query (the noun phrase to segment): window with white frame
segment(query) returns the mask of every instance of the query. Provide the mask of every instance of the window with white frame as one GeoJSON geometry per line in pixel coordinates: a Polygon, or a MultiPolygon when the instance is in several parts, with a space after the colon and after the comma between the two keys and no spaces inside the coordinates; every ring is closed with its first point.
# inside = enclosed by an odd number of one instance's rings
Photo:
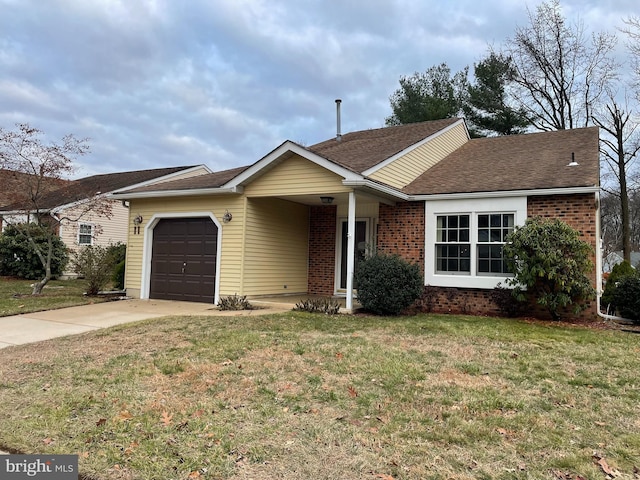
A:
{"type": "Polygon", "coordinates": [[[468,214],[460,214],[458,215],[441,215],[437,216],[437,226],[435,251],[436,261],[436,272],[441,273],[446,272],[450,274],[469,274],[471,270],[470,256],[470,223],[468,214]]]}
{"type": "Polygon", "coordinates": [[[492,288],[512,275],[503,256],[503,247],[509,234],[514,230],[515,226],[523,224],[526,218],[526,197],[513,198],[440,200],[426,202],[426,232],[425,283],[440,286],[479,288],[492,288]]]}
{"type": "Polygon", "coordinates": [[[78,245],[92,245],[93,241],[93,224],[81,223],[78,229],[78,245]]]}
{"type": "Polygon", "coordinates": [[[477,215],[477,275],[503,275],[512,273],[508,267],[503,255],[503,246],[506,242],[507,235],[514,230],[514,219],[515,215],[512,213],[483,213],[477,215]]]}

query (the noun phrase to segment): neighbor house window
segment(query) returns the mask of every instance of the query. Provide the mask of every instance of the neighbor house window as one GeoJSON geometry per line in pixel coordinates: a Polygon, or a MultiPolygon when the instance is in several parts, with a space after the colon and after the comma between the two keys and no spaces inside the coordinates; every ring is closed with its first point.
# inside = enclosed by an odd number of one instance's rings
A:
{"type": "Polygon", "coordinates": [[[503,249],[507,238],[517,225],[522,225],[527,218],[527,197],[500,198],[433,200],[425,202],[426,218],[425,284],[436,286],[468,288],[494,288],[501,282],[512,276],[503,255],[503,249]]]}
{"type": "Polygon", "coordinates": [[[78,237],[78,245],[92,245],[93,241],[93,225],[89,224],[79,224],[78,237]]]}

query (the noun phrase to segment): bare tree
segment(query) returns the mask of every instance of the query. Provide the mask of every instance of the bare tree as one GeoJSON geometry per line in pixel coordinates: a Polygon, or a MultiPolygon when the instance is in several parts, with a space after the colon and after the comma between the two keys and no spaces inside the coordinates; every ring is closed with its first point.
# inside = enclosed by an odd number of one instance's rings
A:
{"type": "Polygon", "coordinates": [[[535,128],[542,130],[555,130],[581,127],[589,124],[594,107],[603,94],[609,82],[616,76],[617,68],[610,55],[617,41],[615,35],[604,33],[595,34],[588,39],[581,21],[569,26],[562,14],[558,0],[540,3],[534,13],[529,11],[529,26],[516,28],[515,36],[507,40],[504,54],[512,59],[515,72],[514,79],[519,88],[515,92],[516,99],[531,119],[535,128]]]}
{"type": "Polygon", "coordinates": [[[628,178],[634,161],[640,149],[640,139],[637,134],[638,122],[634,119],[626,101],[624,106],[619,105],[613,94],[609,94],[609,103],[604,107],[604,112],[600,115],[592,117],[594,121],[605,134],[600,136],[601,154],[615,179],[617,188],[608,190],[608,193],[618,196],[620,204],[620,220],[623,256],[626,261],[631,261],[631,231],[628,178]]]}
{"type": "Polygon", "coordinates": [[[628,50],[631,55],[632,67],[636,76],[634,83],[637,89],[636,94],[639,101],[640,101],[640,17],[632,16],[624,20],[626,27],[621,29],[627,36],[628,40],[626,44],[628,50]]]}
{"type": "Polygon", "coordinates": [[[86,139],[79,140],[72,135],[63,137],[61,142],[44,143],[41,138],[42,132],[26,124],[17,124],[15,130],[6,130],[0,127],[0,168],[19,172],[22,186],[13,193],[13,203],[5,209],[11,213],[4,216],[3,221],[13,225],[22,233],[38,257],[45,272],[44,277],[34,284],[33,295],[39,294],[52,277],[51,264],[53,252],[53,239],[58,234],[60,223],[66,220],[74,222],[90,212],[100,215],[111,216],[111,204],[103,198],[98,197],[88,200],[75,209],[72,218],[55,213],[46,200],[57,188],[62,177],[72,171],[75,158],[86,154],[89,150],[86,139]],[[35,223],[45,231],[47,241],[45,246],[35,242],[30,225],[35,223]]]}

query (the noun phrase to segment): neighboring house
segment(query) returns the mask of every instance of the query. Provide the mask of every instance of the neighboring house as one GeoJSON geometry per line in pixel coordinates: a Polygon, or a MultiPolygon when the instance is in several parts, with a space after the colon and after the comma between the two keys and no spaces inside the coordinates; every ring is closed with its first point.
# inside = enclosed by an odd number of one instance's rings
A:
{"type": "MultiPolygon", "coordinates": [[[[64,183],[61,187],[44,195],[38,203],[40,214],[46,214],[61,219],[58,233],[70,251],[77,251],[81,246],[92,245],[106,246],[120,242],[127,243],[129,216],[129,206],[121,200],[115,200],[108,198],[111,192],[124,188],[142,187],[167,181],[190,178],[195,176],[212,173],[205,165],[183,166],[95,175],[64,183]],[[110,204],[110,217],[99,214],[93,209],[98,207],[93,202],[97,199],[110,204]]],[[[10,204],[1,210],[0,215],[4,220],[2,224],[3,229],[10,223],[26,220],[25,210],[29,205],[10,204]]],[[[65,276],[73,275],[73,272],[64,272],[65,276]]]]}
{"type": "MultiPolygon", "coordinates": [[[[6,169],[0,169],[0,184],[2,187],[0,190],[0,211],[5,209],[4,207],[13,203],[16,201],[16,197],[15,192],[28,190],[29,184],[33,179],[34,177],[25,173],[6,169]]],[[[47,183],[48,191],[53,191],[69,183],[71,180],[57,179],[50,178],[47,183]]],[[[0,222],[2,220],[0,216],[0,222]]]]}
{"type": "MultiPolygon", "coordinates": [[[[502,245],[507,234],[531,216],[558,217],[580,231],[583,239],[595,248],[598,244],[599,190],[598,128],[590,128],[512,136],[471,139],[463,119],[449,119],[348,133],[306,148],[288,140],[252,165],[198,177],[117,192],[113,197],[130,201],[130,214],[142,220],[138,230],[130,221],[127,256],[126,289],[133,297],[217,302],[221,296],[237,294],[251,297],[286,294],[345,295],[347,309],[352,309],[354,298],[353,272],[370,245],[382,252],[394,253],[420,265],[426,285],[443,287],[433,310],[496,314],[498,309],[491,300],[491,291],[508,277],[502,258],[502,245]]],[[[590,303],[589,314],[595,314],[595,302],[590,303]]],[[[598,284],[594,268],[593,285],[598,284]]]]}
{"type": "MultiPolygon", "coordinates": [[[[612,252],[605,256],[603,260],[603,273],[610,273],[614,266],[624,261],[624,256],[622,251],[615,251],[617,252],[612,252]]],[[[640,252],[631,252],[631,267],[637,268],[640,264],[640,252]]]]}

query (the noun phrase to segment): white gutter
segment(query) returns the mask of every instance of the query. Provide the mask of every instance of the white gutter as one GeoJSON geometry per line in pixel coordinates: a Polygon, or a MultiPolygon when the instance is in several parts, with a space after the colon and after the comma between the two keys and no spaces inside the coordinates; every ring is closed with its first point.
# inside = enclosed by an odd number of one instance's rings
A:
{"type": "Polygon", "coordinates": [[[588,187],[579,187],[559,188],[528,190],[495,191],[483,192],[453,193],[445,194],[431,194],[409,195],[408,200],[420,201],[439,200],[464,199],[510,197],[535,196],[558,195],[564,195],[588,193],[598,193],[601,187],[595,186],[588,187]]]}
{"type": "Polygon", "coordinates": [[[242,193],[242,187],[219,188],[204,188],[198,189],[155,191],[133,192],[115,192],[110,194],[109,197],[119,199],[133,199],[156,198],[164,198],[182,196],[220,195],[227,194],[238,194],[242,193]]]}
{"type": "Polygon", "coordinates": [[[343,180],[342,183],[345,186],[353,187],[358,188],[368,188],[374,190],[379,193],[385,195],[390,196],[397,199],[407,201],[412,200],[411,196],[400,191],[392,187],[387,186],[367,179],[357,179],[355,180],[343,180]]]}

